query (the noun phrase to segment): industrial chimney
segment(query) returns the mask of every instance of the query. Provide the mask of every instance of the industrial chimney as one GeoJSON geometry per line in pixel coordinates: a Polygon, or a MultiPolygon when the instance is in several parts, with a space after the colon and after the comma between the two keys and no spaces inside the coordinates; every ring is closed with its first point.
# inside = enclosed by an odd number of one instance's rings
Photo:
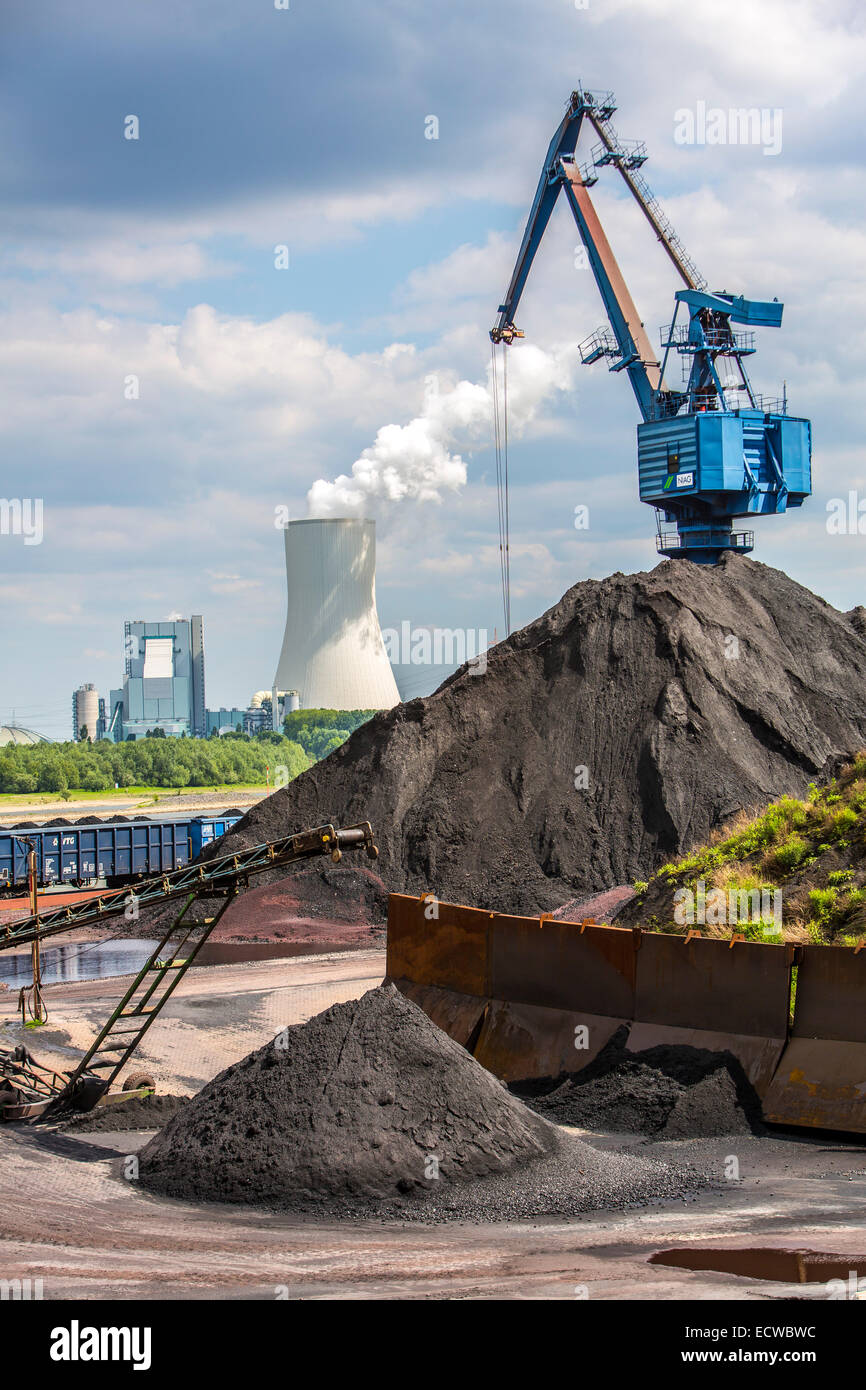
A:
{"type": "Polygon", "coordinates": [[[401,699],[383,641],[375,601],[375,521],[362,519],[315,519],[290,522],[285,529],[288,606],[285,633],[274,685],[274,723],[277,727],[277,691],[298,691],[302,708],[361,709],[390,709],[401,699]]]}

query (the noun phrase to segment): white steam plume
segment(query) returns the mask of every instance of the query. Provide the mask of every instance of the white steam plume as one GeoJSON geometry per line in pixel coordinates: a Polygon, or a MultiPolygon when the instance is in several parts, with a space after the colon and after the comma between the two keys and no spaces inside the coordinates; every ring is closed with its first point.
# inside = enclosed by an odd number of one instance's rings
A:
{"type": "MultiPolygon", "coordinates": [[[[373,444],[366,448],[352,466],[351,475],[342,474],[333,481],[318,479],[306,495],[310,517],[324,517],[365,513],[373,500],[439,502],[444,492],[457,492],[467,481],[466,465],[457,448],[493,440],[492,371],[488,366],[486,386],[463,381],[441,391],[437,377],[428,377],[421,413],[406,425],[389,424],[380,428],[373,444]]],[[[577,350],[572,347],[547,352],[533,345],[523,344],[509,354],[508,397],[509,431],[518,434],[530,423],[545,400],[556,392],[571,389],[577,350]]]]}

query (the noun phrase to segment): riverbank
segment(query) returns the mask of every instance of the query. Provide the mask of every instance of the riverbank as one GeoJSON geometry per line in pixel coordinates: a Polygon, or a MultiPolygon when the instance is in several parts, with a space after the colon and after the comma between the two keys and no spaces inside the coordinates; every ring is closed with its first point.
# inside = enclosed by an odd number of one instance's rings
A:
{"type": "Polygon", "coordinates": [[[31,818],[43,823],[55,819],[106,819],[114,815],[135,812],[154,816],[248,808],[271,794],[272,788],[248,785],[170,790],[156,787],[139,787],[97,792],[72,791],[67,801],[53,794],[0,795],[0,826],[7,826],[20,820],[31,818]]]}

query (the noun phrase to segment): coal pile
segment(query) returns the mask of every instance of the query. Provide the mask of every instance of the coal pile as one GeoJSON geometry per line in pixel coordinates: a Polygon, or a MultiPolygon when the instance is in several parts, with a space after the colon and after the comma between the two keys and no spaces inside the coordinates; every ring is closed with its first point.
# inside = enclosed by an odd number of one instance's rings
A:
{"type": "Polygon", "coordinates": [[[90,1111],[72,1114],[61,1122],[61,1129],[84,1132],[136,1131],[159,1129],[175,1116],[186,1103],[186,1097],[174,1095],[151,1094],[99,1106],[90,1111]]]}
{"type": "Polygon", "coordinates": [[[191,1100],[140,1153],[140,1180],[145,1188],[173,1197],[253,1204],[332,1216],[396,1216],[428,1220],[517,1218],[548,1213],[566,1215],[603,1206],[619,1209],[665,1198],[682,1198],[707,1180],[698,1170],[624,1155],[602,1153],[560,1130],[524,1105],[390,984],[368,992],[361,1000],[335,1006],[302,1025],[288,1026],[278,1038],[219,1075],[191,1100]]]}
{"type": "Polygon", "coordinates": [[[560,907],[571,899],[649,877],[656,866],[701,842],[738,810],[761,806],[783,794],[805,795],[809,781],[821,780],[833,759],[866,747],[866,629],[857,610],[846,616],[779,571],[731,554],[716,568],[665,560],[652,571],[578,583],[543,616],[489,652],[484,674],[464,667],[432,694],[376,716],[324,761],[252,809],[219,845],[220,853],[324,822],[372,821],[381,853],[376,868],[389,888],[529,915],[560,907]]]}
{"type": "Polygon", "coordinates": [[[690,1139],[762,1132],[760,1103],[735,1056],[727,1052],[715,1052],[683,1046],[662,1046],[637,1053],[625,1052],[628,1029],[622,1028],[586,1069],[561,1081],[555,1088],[528,1101],[537,1112],[556,1123],[599,1131],[638,1133],[661,1139],[690,1139]]]}

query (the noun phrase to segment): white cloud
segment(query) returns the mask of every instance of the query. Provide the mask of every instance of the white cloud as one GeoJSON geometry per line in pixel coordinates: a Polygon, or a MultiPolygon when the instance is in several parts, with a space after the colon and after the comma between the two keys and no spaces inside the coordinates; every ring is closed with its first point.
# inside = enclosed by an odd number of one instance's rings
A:
{"type": "MultiPolygon", "coordinates": [[[[112,647],[123,615],[206,611],[210,699],[227,704],[268,680],[282,633],[284,572],[274,505],[302,514],[309,485],[319,477],[327,507],[370,507],[379,518],[379,600],[415,622],[482,626],[497,611],[499,578],[487,336],[509,276],[544,152],[574,77],[574,45],[593,56],[587,82],[600,75],[619,97],[618,129],[650,144],[646,175],[712,286],[786,301],[783,329],[760,332],[753,381],[771,395],[787,379],[791,406],[814,419],[815,497],[800,513],[758,524],[758,553],[846,606],[863,596],[859,538],[829,538],[824,527],[824,499],[864,485],[862,422],[866,302],[860,142],[866,29],[859,8],[842,0],[737,1],[607,0],[578,12],[565,0],[447,11],[423,57],[434,85],[449,76],[458,40],[467,62],[497,65],[519,48],[522,66],[505,102],[491,109],[486,88],[447,87],[439,147],[408,144],[398,174],[370,159],[365,185],[341,181],[338,156],[322,189],[295,186],[290,157],[255,190],[238,192],[230,176],[200,211],[165,200],[127,212],[83,190],[79,206],[4,209],[9,230],[0,331],[0,415],[6,471],[18,492],[45,494],[46,542],[27,553],[0,551],[0,567],[27,563],[27,573],[0,574],[0,592],[22,617],[7,655],[3,698],[14,698],[23,680],[43,689],[84,652],[104,686],[121,675],[112,647]],[[228,304],[244,303],[250,260],[235,273],[223,258],[284,243],[337,256],[351,239],[368,254],[374,283],[387,285],[390,246],[414,269],[361,328],[351,292],[339,306],[345,325],[329,324],[330,301],[317,313],[227,312],[205,303],[177,311],[179,285],[223,275],[228,304]],[[743,148],[682,149],[673,142],[673,110],[700,99],[724,105],[780,105],[785,113],[783,153],[777,161],[743,148]],[[426,213],[444,208],[442,245],[457,248],[432,261],[426,213]],[[513,26],[500,37],[488,18],[506,13],[513,26]],[[123,398],[129,375],[140,378],[139,400],[123,398]],[[41,625],[37,652],[25,644],[31,622],[41,625]],[[404,506],[423,496],[439,497],[439,506],[404,506]],[[483,150],[473,140],[483,111],[483,150]]],[[[598,366],[577,373],[572,348],[605,318],[591,273],[574,266],[577,233],[564,205],[558,209],[536,261],[517,320],[528,336],[509,354],[512,433],[512,583],[522,616],[529,619],[577,578],[654,563],[653,514],[637,501],[634,431],[638,413],[626,380],[598,366]],[[591,505],[592,528],[578,537],[569,521],[578,501],[591,505]]],[[[653,342],[671,311],[675,277],[639,212],[608,169],[592,193],[653,342]]]]}

